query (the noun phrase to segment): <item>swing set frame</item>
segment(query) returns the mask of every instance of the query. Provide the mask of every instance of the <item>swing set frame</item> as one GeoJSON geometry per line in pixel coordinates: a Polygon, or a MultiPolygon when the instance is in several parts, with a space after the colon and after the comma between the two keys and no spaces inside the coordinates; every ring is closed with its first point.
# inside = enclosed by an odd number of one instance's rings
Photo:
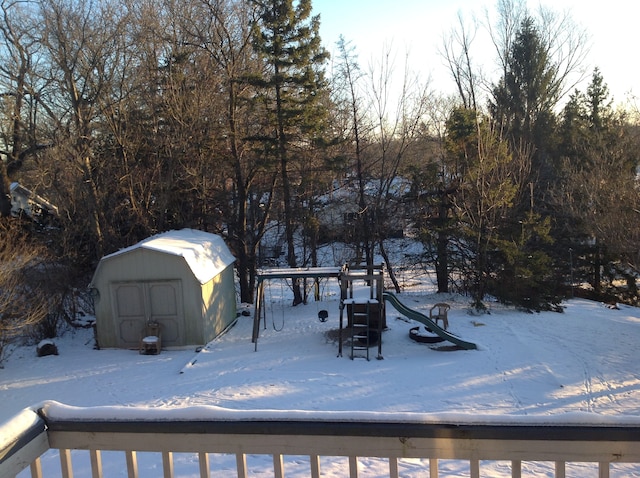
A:
{"type": "MultiPolygon", "coordinates": [[[[379,307],[377,322],[380,338],[382,329],[386,326],[384,304],[382,297],[384,286],[384,278],[383,265],[365,266],[350,269],[347,263],[341,267],[324,267],[290,268],[268,269],[259,271],[256,277],[256,298],[255,302],[252,339],[256,352],[260,330],[260,321],[264,317],[264,328],[266,328],[265,286],[272,280],[301,279],[314,279],[316,283],[321,279],[329,279],[334,278],[338,280],[341,292],[340,309],[340,339],[338,356],[342,356],[342,338],[344,301],[353,298],[353,282],[357,280],[366,281],[370,286],[370,299],[376,299],[379,307]]],[[[378,341],[378,358],[382,358],[381,349],[381,340],[378,341]]]]}
{"type": "Polygon", "coordinates": [[[259,271],[256,277],[256,298],[254,310],[254,321],[253,326],[252,341],[255,345],[256,352],[259,334],[259,326],[261,318],[264,318],[264,327],[266,328],[265,288],[268,283],[273,280],[294,279],[314,279],[317,281],[324,278],[335,278],[339,281],[345,267],[310,267],[306,268],[291,268],[269,269],[259,271]]]}

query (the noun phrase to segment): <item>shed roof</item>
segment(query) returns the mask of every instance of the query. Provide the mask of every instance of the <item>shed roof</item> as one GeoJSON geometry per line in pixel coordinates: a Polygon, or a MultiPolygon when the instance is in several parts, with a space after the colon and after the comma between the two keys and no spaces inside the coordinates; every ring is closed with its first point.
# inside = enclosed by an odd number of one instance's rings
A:
{"type": "Polygon", "coordinates": [[[129,252],[139,248],[157,251],[172,255],[183,257],[197,279],[200,283],[205,284],[233,263],[235,259],[222,239],[219,235],[191,229],[183,229],[170,231],[150,237],[136,244],[103,257],[103,260],[129,252]]]}

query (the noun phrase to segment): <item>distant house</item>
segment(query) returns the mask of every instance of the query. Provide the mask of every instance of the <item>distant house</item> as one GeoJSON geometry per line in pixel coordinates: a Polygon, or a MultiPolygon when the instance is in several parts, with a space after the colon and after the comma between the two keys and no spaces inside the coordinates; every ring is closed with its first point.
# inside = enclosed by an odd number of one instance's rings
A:
{"type": "Polygon", "coordinates": [[[34,220],[41,220],[48,216],[58,216],[58,208],[45,199],[16,182],[10,184],[10,190],[12,207],[11,211],[13,216],[18,216],[23,214],[34,220]]]}
{"type": "Polygon", "coordinates": [[[96,335],[99,348],[137,348],[147,321],[160,322],[163,347],[179,347],[204,345],[220,334],[236,320],[236,302],[233,264],[235,259],[220,236],[191,229],[183,229],[157,235],[102,258],[97,267],[90,286],[93,292],[96,318],[96,335]]]}
{"type": "Polygon", "coordinates": [[[321,238],[329,240],[335,239],[349,240],[362,225],[363,221],[376,221],[378,234],[388,238],[395,237],[403,237],[406,226],[403,198],[410,190],[409,182],[401,178],[396,178],[391,183],[385,199],[388,211],[371,209],[376,197],[380,193],[380,183],[375,181],[367,181],[364,188],[365,201],[368,205],[364,209],[359,206],[359,191],[352,180],[343,184],[335,184],[331,193],[318,198],[322,206],[318,211],[317,215],[320,223],[321,238]]]}

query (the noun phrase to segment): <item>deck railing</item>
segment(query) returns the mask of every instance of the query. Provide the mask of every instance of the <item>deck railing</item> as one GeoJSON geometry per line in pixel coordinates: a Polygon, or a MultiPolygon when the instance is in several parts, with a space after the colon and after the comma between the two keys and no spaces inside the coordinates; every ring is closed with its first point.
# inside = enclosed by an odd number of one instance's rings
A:
{"type": "Polygon", "coordinates": [[[201,478],[211,476],[210,454],[227,454],[235,457],[234,472],[240,478],[248,477],[247,455],[269,455],[269,475],[280,478],[285,476],[285,457],[306,455],[309,469],[305,476],[321,477],[321,458],[338,457],[346,462],[342,476],[357,477],[360,459],[374,457],[384,459],[385,476],[400,477],[399,464],[405,459],[423,459],[424,469],[420,476],[438,477],[447,475],[438,471],[441,460],[463,460],[470,477],[481,477],[481,463],[487,460],[509,462],[513,478],[521,476],[522,462],[550,462],[551,476],[564,477],[567,463],[592,463],[599,477],[608,477],[618,464],[634,464],[633,473],[640,473],[640,421],[630,422],[622,418],[599,417],[598,424],[585,425],[585,416],[568,416],[573,420],[562,422],[550,417],[504,421],[504,416],[463,423],[457,415],[436,416],[413,414],[284,413],[267,411],[233,412],[207,409],[149,410],[121,407],[73,408],[51,402],[36,410],[27,409],[0,427],[0,477],[15,476],[28,468],[21,476],[43,477],[42,456],[51,449],[59,451],[59,467],[54,476],[74,477],[71,450],[88,450],[91,476],[95,478],[103,477],[102,453],[109,451],[124,452],[128,477],[138,477],[137,452],[159,452],[158,476],[169,478],[180,475],[174,471],[174,453],[192,453],[196,455],[201,478]]]}

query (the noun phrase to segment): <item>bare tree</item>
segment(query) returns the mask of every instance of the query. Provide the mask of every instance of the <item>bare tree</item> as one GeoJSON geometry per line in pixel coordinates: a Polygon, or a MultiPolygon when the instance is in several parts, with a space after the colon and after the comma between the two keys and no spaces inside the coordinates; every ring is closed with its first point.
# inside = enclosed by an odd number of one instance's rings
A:
{"type": "Polygon", "coordinates": [[[479,73],[475,71],[476,66],[473,64],[472,45],[477,33],[477,27],[469,27],[464,21],[461,12],[458,16],[458,29],[452,29],[448,36],[443,38],[443,44],[441,54],[447,63],[450,72],[458,90],[459,99],[466,108],[478,109],[477,99],[478,80],[479,73]]]}
{"type": "Polygon", "coordinates": [[[40,14],[43,27],[40,40],[49,61],[51,80],[55,81],[56,93],[50,99],[50,109],[56,116],[58,128],[55,148],[49,153],[56,158],[59,168],[75,178],[74,184],[66,183],[59,190],[70,199],[67,203],[81,208],[71,213],[69,226],[79,225],[82,217],[87,217],[87,224],[80,226],[88,236],[85,243],[88,247],[87,252],[90,258],[100,258],[104,252],[104,230],[106,222],[100,200],[108,192],[100,189],[99,173],[94,152],[94,145],[97,123],[110,99],[114,78],[120,71],[121,37],[125,20],[116,3],[97,3],[90,0],[41,0],[40,5],[40,14]]]}
{"type": "Polygon", "coordinates": [[[447,152],[447,121],[459,100],[454,97],[432,96],[429,101],[424,121],[423,132],[424,151],[416,168],[412,186],[414,191],[416,204],[418,209],[416,221],[419,229],[421,239],[427,247],[427,255],[435,266],[438,292],[443,293],[449,292],[450,276],[450,249],[455,220],[451,213],[453,196],[458,193],[461,177],[461,168],[457,157],[447,152]]]}
{"type": "Polygon", "coordinates": [[[366,196],[367,168],[365,164],[364,151],[366,147],[366,141],[372,129],[371,119],[368,115],[369,110],[368,104],[362,91],[362,84],[366,79],[358,63],[357,55],[354,48],[350,46],[344,38],[340,37],[338,44],[339,55],[334,76],[334,100],[336,108],[344,119],[344,125],[341,132],[347,144],[354,147],[348,147],[347,156],[351,159],[348,167],[353,169],[357,184],[359,219],[355,228],[355,239],[358,247],[364,250],[366,264],[373,264],[373,248],[374,244],[371,229],[371,222],[367,219],[372,215],[367,211],[368,201],[366,196]]]}
{"type": "Polygon", "coordinates": [[[0,216],[9,216],[11,207],[8,188],[10,180],[23,166],[27,160],[35,158],[37,153],[49,145],[49,141],[45,139],[38,123],[39,109],[43,109],[40,100],[40,90],[46,82],[40,76],[43,72],[38,70],[38,56],[39,42],[33,31],[32,25],[36,21],[31,8],[27,3],[3,1],[0,4],[0,41],[3,47],[0,51],[0,112],[2,119],[0,123],[0,154],[4,157],[0,164],[0,216]]]}
{"type": "Polygon", "coordinates": [[[253,51],[251,26],[255,19],[255,8],[250,3],[236,0],[200,0],[195,3],[190,16],[182,19],[188,40],[201,49],[201,53],[210,59],[220,80],[218,86],[221,110],[221,128],[219,136],[222,140],[217,155],[217,163],[231,179],[230,187],[226,188],[218,205],[223,213],[227,227],[226,236],[237,260],[236,267],[239,279],[241,302],[252,302],[260,242],[266,230],[276,183],[276,170],[254,147],[253,138],[264,136],[265,121],[255,114],[255,89],[247,79],[260,73],[261,65],[253,51]]]}
{"type": "Polygon", "coordinates": [[[368,215],[372,223],[372,238],[384,260],[395,289],[399,291],[400,287],[395,276],[394,267],[386,250],[384,240],[388,233],[392,217],[398,220],[399,193],[393,189],[397,184],[402,166],[406,163],[422,137],[422,128],[429,103],[429,82],[422,83],[409,69],[409,53],[406,54],[399,89],[394,82],[394,73],[395,68],[391,49],[385,49],[380,62],[371,66],[369,73],[372,109],[370,113],[375,126],[371,129],[368,140],[371,146],[368,150],[368,170],[374,186],[370,199],[368,215]]]}
{"type": "Polygon", "coordinates": [[[502,76],[506,75],[508,71],[508,67],[516,36],[522,22],[527,13],[526,4],[525,0],[499,0],[496,7],[498,18],[494,22],[491,18],[489,11],[485,11],[486,28],[488,29],[492,43],[496,51],[497,59],[499,65],[502,71],[502,76]]]}

